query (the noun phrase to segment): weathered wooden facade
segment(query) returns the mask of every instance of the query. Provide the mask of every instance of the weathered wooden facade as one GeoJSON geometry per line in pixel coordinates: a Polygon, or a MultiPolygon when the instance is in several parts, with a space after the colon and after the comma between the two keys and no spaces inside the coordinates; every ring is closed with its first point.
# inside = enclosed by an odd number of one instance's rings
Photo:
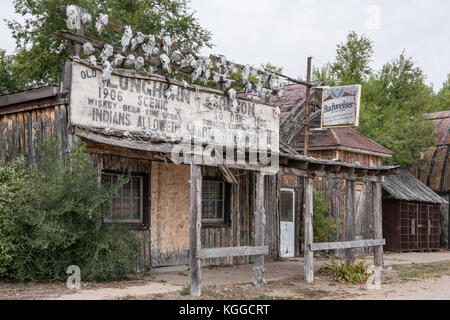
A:
{"type": "Polygon", "coordinates": [[[401,170],[395,174],[387,176],[383,183],[383,236],[386,240],[386,244],[385,249],[391,251],[424,251],[439,250],[440,246],[440,205],[448,202],[442,198],[429,188],[418,180],[412,174],[405,170],[401,170]]]}
{"type": "MultiPolygon", "coordinates": [[[[339,178],[326,175],[313,178],[313,187],[320,191],[326,200],[330,203],[329,216],[334,217],[338,228],[334,241],[369,239],[373,238],[375,230],[374,216],[366,213],[372,212],[374,207],[373,186],[369,181],[339,178]],[[350,220],[348,213],[354,213],[350,220]]],[[[361,165],[374,168],[382,165],[382,158],[392,157],[392,152],[350,128],[338,128],[322,129],[320,121],[320,108],[321,94],[320,89],[313,89],[310,93],[310,102],[308,146],[308,156],[331,161],[361,165]]],[[[306,86],[298,84],[284,86],[284,93],[281,99],[270,101],[281,109],[280,126],[280,137],[288,145],[290,149],[300,154],[304,152],[304,127],[306,86]]],[[[294,190],[296,195],[295,212],[295,220],[300,224],[304,206],[304,182],[300,177],[280,175],[280,187],[294,190]]],[[[295,255],[300,254],[301,249],[300,230],[296,230],[295,241],[295,255]]],[[[354,250],[358,254],[367,254],[370,248],[361,248],[354,250]]],[[[342,255],[344,251],[336,251],[337,255],[342,255]]],[[[323,83],[317,81],[316,85],[320,87],[323,83]]]]}
{"type": "MultiPolygon", "coordinates": [[[[118,176],[126,172],[131,174],[129,181],[122,186],[118,194],[111,195],[111,203],[104,216],[105,221],[126,224],[141,241],[143,263],[151,267],[190,264],[191,294],[200,296],[202,264],[234,263],[254,263],[254,285],[264,285],[264,261],[280,257],[282,209],[288,202],[282,200],[283,189],[293,190],[291,215],[295,233],[295,253],[303,249],[305,260],[305,277],[308,282],[313,282],[313,252],[319,250],[344,249],[348,258],[354,257],[356,248],[375,247],[375,266],[382,267],[383,243],[381,225],[381,181],[396,167],[382,167],[380,163],[346,162],[341,159],[322,159],[299,155],[290,144],[301,128],[302,101],[298,101],[299,94],[286,95],[295,103],[281,110],[281,116],[271,98],[264,102],[235,96],[229,92],[202,87],[151,73],[127,70],[94,64],[79,58],[82,45],[88,43],[109,56],[124,50],[84,36],[84,28],[81,22],[77,32],[59,31],[57,35],[76,42],[76,56],[64,64],[62,84],[0,96],[0,157],[8,161],[24,154],[30,166],[37,162],[36,148],[47,138],[54,137],[59,141],[61,153],[69,151],[78,140],[83,142],[102,183],[113,183],[118,176]],[[344,181],[335,186],[347,194],[335,203],[345,222],[338,238],[344,242],[314,243],[312,223],[313,215],[312,197],[314,181],[344,181]],[[359,217],[355,214],[357,206],[356,182],[366,183],[371,205],[366,214],[359,217]],[[354,226],[368,219],[373,219],[369,231],[357,238],[354,226]],[[299,234],[300,219],[304,230],[303,246],[299,234]]],[[[312,119],[318,116],[320,91],[314,84],[306,83],[311,89],[312,119]]],[[[138,54],[139,57],[161,69],[164,59],[138,54]]],[[[125,28],[109,23],[105,24],[113,30],[123,32],[125,28]]],[[[165,41],[155,37],[162,50],[165,41]]],[[[70,7],[74,11],[85,9],[70,7]]]]}
{"type": "Polygon", "coordinates": [[[427,114],[427,116],[433,124],[436,136],[435,145],[424,152],[419,164],[415,166],[411,169],[411,173],[448,202],[440,205],[440,210],[440,240],[441,248],[449,248],[450,244],[450,211],[448,203],[450,200],[450,165],[448,167],[450,139],[450,110],[427,114]]]}

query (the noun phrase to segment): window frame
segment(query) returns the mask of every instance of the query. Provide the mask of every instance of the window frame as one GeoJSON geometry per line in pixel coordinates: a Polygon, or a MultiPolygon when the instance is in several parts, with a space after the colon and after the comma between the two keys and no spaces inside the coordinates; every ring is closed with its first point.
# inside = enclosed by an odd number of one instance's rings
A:
{"type": "Polygon", "coordinates": [[[230,210],[231,204],[231,198],[230,194],[231,188],[231,184],[223,180],[222,178],[218,177],[204,176],[202,179],[202,228],[210,228],[231,227],[231,214],[230,210]],[[204,203],[203,194],[204,181],[217,181],[222,183],[223,185],[223,217],[218,219],[217,218],[213,219],[203,219],[203,208],[204,203]]]}
{"type": "Polygon", "coordinates": [[[140,209],[140,219],[132,220],[126,220],[110,219],[103,216],[103,222],[106,224],[113,224],[117,223],[125,226],[133,230],[146,230],[150,229],[150,216],[149,187],[149,180],[150,174],[146,172],[126,172],[115,170],[105,169],[101,170],[100,183],[102,183],[103,174],[112,175],[120,175],[127,176],[128,174],[132,177],[139,177],[141,182],[140,187],[141,194],[140,209]]]}

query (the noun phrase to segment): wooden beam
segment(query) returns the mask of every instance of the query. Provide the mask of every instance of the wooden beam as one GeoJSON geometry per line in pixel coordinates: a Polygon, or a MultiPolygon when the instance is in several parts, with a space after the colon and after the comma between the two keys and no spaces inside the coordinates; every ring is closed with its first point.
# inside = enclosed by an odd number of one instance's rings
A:
{"type": "Polygon", "coordinates": [[[201,167],[191,163],[190,170],[190,217],[189,221],[190,227],[189,250],[190,272],[190,294],[193,296],[201,296],[201,261],[197,256],[197,255],[201,248],[201,224],[202,202],[202,178],[201,167]]]}
{"type": "Polygon", "coordinates": [[[213,258],[217,258],[239,256],[247,256],[260,255],[264,255],[268,254],[268,246],[261,246],[257,247],[247,246],[240,246],[236,247],[228,247],[212,248],[208,248],[200,249],[196,257],[200,259],[213,258]]]}
{"type": "MultiPolygon", "coordinates": [[[[256,187],[255,185],[256,193],[255,205],[254,220],[254,224],[255,246],[264,246],[265,226],[265,221],[264,194],[264,174],[261,172],[256,172],[256,187]]],[[[253,284],[259,287],[264,286],[266,282],[264,278],[265,269],[264,264],[264,255],[259,255],[261,256],[256,256],[253,269],[254,273],[253,280],[253,284]]]]}
{"type": "MultiPolygon", "coordinates": [[[[355,204],[355,188],[354,181],[348,180],[346,181],[347,187],[347,207],[345,219],[346,223],[345,224],[345,241],[354,241],[354,222],[356,205],[355,204]]],[[[345,254],[346,260],[350,263],[354,263],[355,259],[355,251],[351,248],[345,249],[345,254]]]]}
{"type": "Polygon", "coordinates": [[[338,249],[357,248],[375,246],[385,245],[385,239],[370,239],[366,240],[359,240],[339,242],[333,242],[313,243],[311,246],[311,250],[314,251],[329,250],[338,249]]]}
{"type": "MultiPolygon", "coordinates": [[[[374,239],[380,239],[383,237],[382,232],[382,196],[381,183],[376,181],[373,185],[373,213],[374,221],[374,239]]],[[[381,245],[375,247],[374,254],[374,262],[375,266],[382,267],[383,265],[383,246],[381,245]]]]}
{"type": "Polygon", "coordinates": [[[290,167],[301,170],[307,170],[309,165],[309,162],[305,160],[306,161],[293,160],[289,160],[289,162],[288,162],[290,167]]]}
{"type": "Polygon", "coordinates": [[[310,163],[308,167],[308,170],[323,172],[324,172],[325,166],[325,164],[310,163]]]}
{"type": "Polygon", "coordinates": [[[313,283],[314,279],[314,271],[313,252],[310,248],[313,243],[313,189],[313,179],[308,176],[306,183],[306,202],[304,222],[304,268],[305,280],[309,283],[313,283]]]}

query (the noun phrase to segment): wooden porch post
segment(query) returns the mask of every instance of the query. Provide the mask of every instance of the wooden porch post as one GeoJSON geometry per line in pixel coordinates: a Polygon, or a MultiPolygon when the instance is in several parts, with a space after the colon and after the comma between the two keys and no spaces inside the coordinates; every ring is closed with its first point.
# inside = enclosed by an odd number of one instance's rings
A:
{"type": "MultiPolygon", "coordinates": [[[[350,180],[346,180],[347,186],[347,203],[346,222],[345,241],[351,241],[355,240],[354,237],[354,229],[355,207],[355,186],[354,181],[350,180]]],[[[355,249],[351,248],[347,248],[349,249],[345,249],[345,254],[346,260],[350,263],[355,263],[355,249]]]]}
{"type": "Polygon", "coordinates": [[[197,255],[201,247],[201,223],[202,201],[202,179],[201,166],[191,163],[190,168],[190,217],[189,221],[190,225],[190,245],[189,250],[190,272],[190,294],[193,296],[201,296],[201,259],[199,259],[197,255]]]}
{"type": "Polygon", "coordinates": [[[314,277],[314,271],[313,252],[311,246],[313,243],[313,187],[313,179],[310,177],[308,177],[306,183],[305,215],[304,220],[304,266],[305,280],[309,283],[313,283],[314,277]]]}
{"type": "MultiPolygon", "coordinates": [[[[374,227],[374,239],[383,239],[382,228],[382,197],[381,182],[373,182],[373,205],[374,227]]],[[[374,262],[375,266],[382,267],[383,263],[383,246],[375,246],[374,249],[374,262]]],[[[383,177],[379,178],[383,180],[383,177]]]]}
{"type": "MultiPolygon", "coordinates": [[[[262,172],[256,172],[256,191],[255,208],[254,217],[255,229],[254,233],[255,241],[255,246],[264,246],[265,230],[265,221],[264,194],[264,176],[262,172]]],[[[264,266],[264,255],[257,255],[255,259],[253,270],[254,271],[253,284],[259,287],[263,286],[266,282],[264,278],[265,269],[264,266]]]]}

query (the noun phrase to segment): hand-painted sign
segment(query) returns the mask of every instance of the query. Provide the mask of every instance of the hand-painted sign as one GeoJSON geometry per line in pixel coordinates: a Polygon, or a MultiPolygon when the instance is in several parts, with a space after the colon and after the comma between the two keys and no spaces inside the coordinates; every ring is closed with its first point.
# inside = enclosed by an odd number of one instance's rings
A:
{"type": "Polygon", "coordinates": [[[191,87],[185,86],[175,80],[170,81],[171,85],[161,76],[146,76],[141,73],[137,74],[130,71],[113,74],[110,80],[103,86],[100,81],[102,71],[86,64],[73,61],[70,106],[70,120],[72,125],[104,129],[119,130],[123,132],[144,134],[148,132],[166,141],[197,142],[225,147],[248,148],[254,150],[271,150],[275,152],[279,151],[279,114],[273,106],[246,100],[237,100],[234,106],[228,97],[219,91],[206,88],[195,90],[191,87]]]}
{"type": "Polygon", "coordinates": [[[331,87],[323,89],[322,96],[322,128],[334,127],[353,126],[358,126],[359,118],[359,112],[361,89],[361,85],[352,85],[354,86],[331,87]]]}

